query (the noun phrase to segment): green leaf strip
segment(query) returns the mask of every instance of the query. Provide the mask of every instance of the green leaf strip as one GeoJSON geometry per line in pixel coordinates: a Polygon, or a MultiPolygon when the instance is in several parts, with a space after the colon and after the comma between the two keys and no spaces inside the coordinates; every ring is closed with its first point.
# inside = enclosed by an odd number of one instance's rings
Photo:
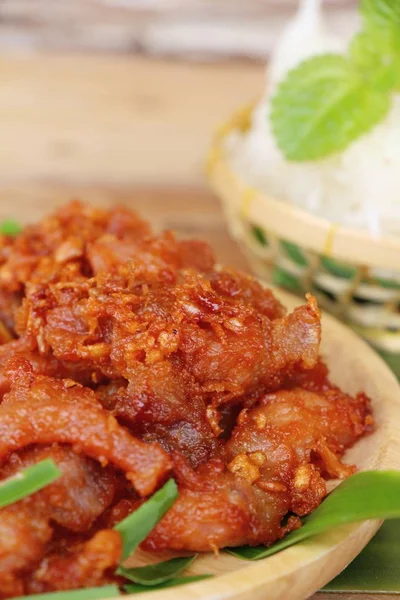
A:
{"type": "MultiPolygon", "coordinates": [[[[112,598],[113,597],[120,596],[119,588],[115,585],[109,585],[101,587],[55,592],[51,592],[43,594],[37,594],[31,595],[28,597],[37,600],[99,600],[112,598]]],[[[14,598],[14,600],[26,600],[26,596],[14,598]]]]}
{"type": "Polygon", "coordinates": [[[380,593],[400,593],[399,567],[400,561],[400,520],[391,520],[385,522],[374,537],[365,548],[345,570],[328,584],[320,591],[333,592],[346,592],[350,593],[359,592],[375,594],[380,593]]]}
{"type": "Polygon", "coordinates": [[[207,574],[197,575],[171,579],[159,585],[155,586],[148,586],[137,584],[128,584],[124,586],[124,591],[132,594],[139,593],[154,591],[180,586],[204,580],[214,576],[207,574]]]}
{"type": "Polygon", "coordinates": [[[146,586],[153,586],[158,585],[177,577],[180,574],[193,563],[197,556],[198,555],[183,557],[179,557],[147,566],[132,568],[119,567],[116,574],[120,575],[133,582],[146,586]]]}
{"type": "Polygon", "coordinates": [[[262,546],[253,548],[245,546],[227,550],[230,554],[246,560],[257,560],[265,558],[308,538],[346,524],[374,519],[391,519],[400,518],[400,471],[366,471],[354,475],[343,482],[323,501],[319,507],[303,520],[303,526],[268,548],[262,546]]]}
{"type": "Polygon", "coordinates": [[[11,219],[7,219],[0,223],[0,233],[3,235],[13,237],[19,234],[22,230],[21,226],[16,221],[11,219]]]}
{"type": "Polygon", "coordinates": [[[115,526],[114,529],[120,532],[123,540],[123,546],[122,561],[129,557],[138,546],[148,535],[169,509],[171,508],[178,496],[178,489],[174,480],[170,479],[165,485],[135,511],[115,526]]]}
{"type": "Polygon", "coordinates": [[[0,482],[0,508],[4,507],[20,500],[42,489],[51,483],[59,477],[61,473],[52,459],[47,459],[29,467],[12,477],[0,482]]]}

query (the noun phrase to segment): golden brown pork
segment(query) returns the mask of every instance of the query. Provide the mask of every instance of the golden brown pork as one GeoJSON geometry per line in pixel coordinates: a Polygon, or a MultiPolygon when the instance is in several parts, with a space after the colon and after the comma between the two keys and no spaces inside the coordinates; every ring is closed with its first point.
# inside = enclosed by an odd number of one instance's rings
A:
{"type": "MultiPolygon", "coordinates": [[[[319,505],[327,491],[324,476],[344,478],[354,472],[354,467],[343,464],[340,459],[345,449],[352,445],[365,431],[370,420],[368,399],[361,393],[355,398],[348,396],[326,382],[328,389],[325,393],[316,393],[297,388],[270,393],[262,397],[254,407],[243,409],[238,418],[237,424],[222,451],[223,461],[211,461],[196,471],[199,478],[197,486],[181,477],[180,498],[146,541],[146,548],[154,550],[173,548],[177,550],[206,551],[226,546],[268,544],[287,533],[289,527],[280,525],[283,518],[288,512],[301,516],[306,515],[319,505]]],[[[292,520],[290,526],[298,526],[298,521],[292,520]]]]}
{"type": "Polygon", "coordinates": [[[172,474],[179,485],[179,499],[142,545],[147,549],[205,551],[241,544],[269,544],[300,524],[299,517],[313,510],[325,496],[327,477],[345,477],[354,470],[340,462],[344,451],[373,427],[368,400],[362,393],[353,399],[329,383],[327,370],[319,358],[320,314],[314,298],[308,296],[307,303],[288,315],[273,293],[248,276],[226,269],[216,269],[210,247],[198,241],[179,242],[171,232],[154,235],[147,224],[127,209],[99,210],[74,201],[38,224],[26,228],[16,239],[0,238],[0,376],[0,480],[27,466],[51,456],[64,475],[45,489],[0,511],[0,597],[109,583],[121,554],[121,539],[111,526],[136,508],[172,474]]]}

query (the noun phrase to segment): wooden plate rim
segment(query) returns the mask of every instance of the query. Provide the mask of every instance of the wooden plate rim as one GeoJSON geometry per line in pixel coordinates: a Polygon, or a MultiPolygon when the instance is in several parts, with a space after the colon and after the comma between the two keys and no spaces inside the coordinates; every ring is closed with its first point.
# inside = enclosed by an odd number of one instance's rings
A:
{"type": "MultiPolygon", "coordinates": [[[[318,590],[346,567],[366,545],[377,531],[381,523],[375,520],[344,526],[333,530],[262,560],[253,562],[238,561],[238,565],[243,564],[242,568],[205,580],[181,587],[130,595],[125,598],[133,600],[244,600],[250,598],[256,600],[266,597],[270,600],[286,599],[290,588],[290,600],[303,600],[318,590]]],[[[387,396],[391,398],[391,411],[400,418],[400,384],[384,361],[360,338],[348,328],[331,316],[323,314],[323,329],[333,330],[345,339],[348,346],[351,342],[351,351],[364,354],[370,377],[374,377],[385,387],[387,396]]],[[[374,460],[373,468],[397,468],[400,451],[398,436],[384,433],[386,442],[378,448],[374,460]]],[[[281,290],[274,290],[283,303],[292,309],[300,300],[281,290]]]]}

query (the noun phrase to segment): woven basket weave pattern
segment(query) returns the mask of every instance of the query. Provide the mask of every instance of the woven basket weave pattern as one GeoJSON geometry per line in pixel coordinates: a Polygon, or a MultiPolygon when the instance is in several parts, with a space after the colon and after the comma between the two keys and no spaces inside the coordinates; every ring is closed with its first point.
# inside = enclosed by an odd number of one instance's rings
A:
{"type": "MultiPolygon", "coordinates": [[[[399,271],[387,269],[386,263],[372,266],[363,265],[349,257],[346,261],[336,256],[328,241],[319,252],[308,247],[307,238],[301,245],[287,234],[284,239],[268,219],[268,201],[266,197],[266,212],[248,211],[248,205],[255,192],[249,188],[243,188],[243,181],[239,192],[235,187],[235,174],[231,173],[223,155],[223,138],[232,128],[247,129],[249,122],[249,106],[220,130],[210,157],[209,174],[211,185],[221,198],[231,233],[241,246],[255,274],[262,279],[301,295],[309,291],[316,296],[321,306],[349,324],[380,352],[400,377],[400,252],[395,259],[391,254],[389,264],[399,264],[399,271]],[[215,167],[221,165],[220,173],[215,167]]],[[[310,226],[310,240],[313,233],[310,226]]]]}

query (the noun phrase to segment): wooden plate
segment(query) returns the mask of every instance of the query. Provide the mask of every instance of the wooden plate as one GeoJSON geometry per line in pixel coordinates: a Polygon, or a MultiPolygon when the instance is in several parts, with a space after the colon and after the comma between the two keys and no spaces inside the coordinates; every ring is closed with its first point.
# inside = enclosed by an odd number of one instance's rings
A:
{"type": "MultiPolygon", "coordinates": [[[[341,527],[285,550],[278,554],[256,562],[246,562],[223,553],[218,557],[207,555],[201,556],[187,573],[193,574],[212,573],[217,577],[181,587],[127,596],[133,600],[265,600],[301,600],[307,598],[338,574],[365,546],[379,528],[379,521],[369,521],[364,523],[341,527]]],[[[364,342],[350,330],[330,316],[323,315],[322,354],[330,369],[332,380],[349,393],[364,391],[372,398],[376,430],[373,435],[366,437],[345,455],[346,462],[355,463],[360,470],[396,468],[400,465],[400,385],[382,359],[364,342]]],[[[299,300],[278,290],[277,295],[288,308],[292,309],[299,304],[299,300]]],[[[136,564],[147,559],[143,556],[139,556],[136,564]]]]}

